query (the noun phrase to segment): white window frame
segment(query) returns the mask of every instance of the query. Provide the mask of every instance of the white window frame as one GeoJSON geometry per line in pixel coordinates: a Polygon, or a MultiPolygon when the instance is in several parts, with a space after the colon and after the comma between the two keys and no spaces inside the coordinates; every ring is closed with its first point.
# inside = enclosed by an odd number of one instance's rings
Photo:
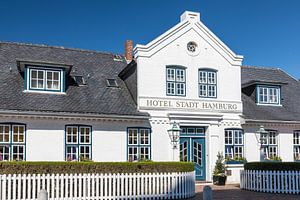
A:
{"type": "Polygon", "coordinates": [[[242,129],[225,129],[224,135],[225,153],[225,157],[228,158],[232,159],[237,156],[238,157],[244,157],[244,133],[242,129]],[[237,138],[237,143],[236,141],[237,138]]]}
{"type": "Polygon", "coordinates": [[[88,125],[66,125],[65,132],[65,160],[68,161],[72,161],[74,160],[79,161],[81,160],[81,156],[87,154],[85,153],[81,153],[81,147],[88,147],[89,149],[89,151],[88,158],[84,156],[85,160],[86,159],[92,160],[92,127],[88,125]],[[76,131],[76,137],[77,141],[74,141],[72,138],[71,141],[72,142],[68,142],[68,136],[72,136],[70,137],[73,138],[74,134],[73,130],[75,129],[76,131]],[[72,147],[72,149],[71,153],[68,153],[68,149],[72,147]],[[68,129],[71,128],[71,134],[68,133],[68,129]],[[85,137],[84,141],[81,141],[81,137],[85,137]],[[73,152],[73,148],[77,148],[75,152],[73,152]],[[88,129],[89,134],[86,134],[86,130],[88,129]],[[76,153],[76,157],[74,159],[73,155],[75,155],[76,153]],[[89,138],[87,142],[86,136],[87,137],[89,138]],[[81,131],[83,128],[84,132],[81,131]],[[69,156],[72,155],[71,157],[69,156]]]}
{"type": "Polygon", "coordinates": [[[56,92],[63,92],[63,85],[62,85],[64,77],[63,76],[63,70],[61,69],[56,69],[44,68],[37,66],[27,66],[28,70],[27,72],[28,74],[27,79],[28,79],[27,83],[28,85],[27,87],[29,91],[37,91],[56,92]],[[36,87],[33,87],[32,84],[32,79],[36,80],[37,84],[36,87]],[[33,72],[35,71],[37,72],[37,76],[36,78],[32,78],[32,72],[33,72]],[[54,82],[58,82],[58,88],[53,88],[54,82]],[[40,79],[40,81],[42,80],[43,82],[42,87],[38,87],[39,85],[38,83],[40,79]],[[54,79],[54,73],[58,73],[58,80],[54,79]],[[41,78],[39,78],[38,73],[41,72],[43,73],[43,77],[41,78]],[[51,75],[52,79],[48,79],[48,73],[49,73],[53,74],[51,75]],[[52,87],[48,87],[48,81],[52,81],[51,82],[52,87]]]}
{"type": "Polygon", "coordinates": [[[151,130],[150,128],[136,127],[129,127],[127,130],[127,160],[130,161],[142,160],[146,158],[147,160],[151,160],[151,130]],[[147,148],[148,154],[148,155],[145,154],[146,150],[147,148]],[[146,137],[148,142],[146,144],[146,137]],[[142,153],[142,148],[144,151],[144,153],[142,153]],[[131,142],[133,141],[138,141],[136,142],[131,142]]]}
{"type": "MultiPolygon", "coordinates": [[[[279,135],[278,131],[274,130],[266,130],[269,132],[267,136],[265,137],[266,141],[262,146],[263,146],[265,154],[266,154],[267,158],[268,159],[275,156],[279,156],[278,153],[278,135],[279,135]],[[275,142],[275,143],[273,142],[274,140],[275,142]]],[[[259,136],[262,137],[262,136],[263,135],[259,136]]]]}
{"type": "Polygon", "coordinates": [[[186,94],[186,72],[185,68],[180,67],[176,66],[167,66],[166,71],[166,95],[169,96],[185,96],[186,94]]]}
{"type": "MultiPolygon", "coordinates": [[[[13,123],[7,123],[3,124],[0,124],[0,126],[4,128],[4,130],[6,126],[9,129],[8,134],[3,134],[5,131],[1,133],[0,134],[0,138],[1,136],[2,140],[5,138],[5,135],[8,135],[10,141],[0,141],[0,152],[3,151],[5,148],[8,149],[8,152],[4,152],[4,154],[8,156],[6,160],[9,161],[13,160],[14,156],[17,155],[18,159],[16,159],[14,160],[21,161],[25,161],[26,159],[26,126],[25,124],[13,123]],[[14,130],[14,127],[18,127],[18,130],[15,134],[14,130]],[[22,134],[20,132],[20,127],[24,128],[22,134]],[[21,134],[23,138],[23,141],[20,141],[20,136],[21,134]],[[17,135],[17,140],[14,139],[14,136],[17,135]],[[20,155],[22,155],[22,159],[20,159],[20,155]],[[20,149],[22,149],[22,152],[19,152],[20,149]],[[16,149],[19,151],[14,151],[16,149]]],[[[2,160],[6,157],[2,155],[1,156],[2,160]]]]}
{"type": "Polygon", "coordinates": [[[208,69],[199,69],[198,72],[198,89],[199,97],[202,98],[217,98],[217,71],[208,69]]]}
{"type": "Polygon", "coordinates": [[[281,87],[279,86],[270,86],[258,85],[257,88],[257,104],[260,105],[280,105],[281,91],[281,87]],[[276,92],[276,95],[273,94],[276,92]],[[272,99],[275,97],[275,100],[272,99]]]}
{"type": "Polygon", "coordinates": [[[293,152],[295,162],[297,159],[297,161],[300,160],[300,130],[296,130],[295,132],[294,130],[293,137],[293,152]]]}

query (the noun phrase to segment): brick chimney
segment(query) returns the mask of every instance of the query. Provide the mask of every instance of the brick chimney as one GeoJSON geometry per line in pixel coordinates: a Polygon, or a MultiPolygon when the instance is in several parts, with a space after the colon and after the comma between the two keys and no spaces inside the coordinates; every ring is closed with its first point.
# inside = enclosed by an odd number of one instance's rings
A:
{"type": "Polygon", "coordinates": [[[133,41],[131,40],[126,40],[125,43],[125,57],[128,62],[132,61],[133,57],[133,41]]]}

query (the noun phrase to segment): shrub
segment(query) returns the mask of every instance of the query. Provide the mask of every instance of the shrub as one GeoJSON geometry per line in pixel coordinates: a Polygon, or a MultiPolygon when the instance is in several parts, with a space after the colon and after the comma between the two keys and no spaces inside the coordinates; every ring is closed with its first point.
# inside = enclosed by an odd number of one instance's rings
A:
{"type": "Polygon", "coordinates": [[[249,162],[244,165],[244,169],[247,170],[264,170],[281,171],[300,171],[300,163],[298,162],[249,162]]]}
{"type": "Polygon", "coordinates": [[[0,162],[0,174],[50,174],[54,173],[56,174],[79,173],[143,173],[166,172],[187,172],[194,171],[194,164],[186,162],[0,162]]]}
{"type": "Polygon", "coordinates": [[[217,154],[217,158],[215,166],[213,173],[213,176],[225,176],[226,167],[224,162],[224,158],[222,154],[220,152],[217,154]]]}

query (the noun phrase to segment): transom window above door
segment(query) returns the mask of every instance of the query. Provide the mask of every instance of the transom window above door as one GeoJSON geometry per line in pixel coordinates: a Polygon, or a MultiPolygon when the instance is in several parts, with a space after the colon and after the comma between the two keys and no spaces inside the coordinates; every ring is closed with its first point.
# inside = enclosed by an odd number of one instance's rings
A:
{"type": "Polygon", "coordinates": [[[166,94],[169,96],[185,96],[186,94],[186,72],[185,68],[178,66],[168,66],[166,69],[166,94]]]}
{"type": "Polygon", "coordinates": [[[209,69],[199,69],[198,79],[199,87],[199,97],[216,98],[217,96],[217,75],[216,71],[209,69]]]}

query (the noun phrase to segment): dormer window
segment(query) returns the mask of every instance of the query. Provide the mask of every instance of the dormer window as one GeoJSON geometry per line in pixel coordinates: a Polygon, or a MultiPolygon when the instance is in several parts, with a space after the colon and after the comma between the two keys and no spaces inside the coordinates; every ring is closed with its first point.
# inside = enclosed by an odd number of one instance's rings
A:
{"type": "Polygon", "coordinates": [[[59,92],[63,92],[62,85],[63,76],[62,78],[63,70],[61,69],[57,69],[45,68],[33,66],[28,66],[26,71],[28,75],[27,76],[27,83],[29,83],[28,87],[27,85],[27,90],[34,91],[46,91],[59,92]]]}
{"type": "Polygon", "coordinates": [[[259,104],[276,105],[280,105],[280,86],[274,86],[258,85],[257,88],[257,103],[259,104]]]}

